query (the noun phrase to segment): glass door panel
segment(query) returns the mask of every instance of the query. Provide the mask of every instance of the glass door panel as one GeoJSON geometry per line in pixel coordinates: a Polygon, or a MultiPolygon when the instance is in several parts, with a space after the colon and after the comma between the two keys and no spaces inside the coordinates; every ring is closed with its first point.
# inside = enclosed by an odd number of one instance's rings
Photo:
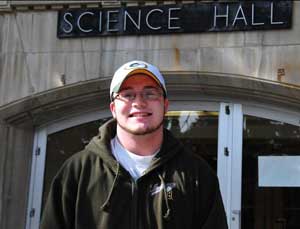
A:
{"type": "MultiPolygon", "coordinates": [[[[164,126],[171,131],[174,135],[182,140],[185,146],[194,152],[201,155],[216,171],[217,167],[217,154],[218,120],[218,112],[196,111],[170,111],[165,117],[164,126]]],[[[100,126],[110,118],[103,118],[103,119],[86,123],[56,132],[47,136],[47,141],[45,171],[43,192],[42,199],[42,209],[43,209],[49,190],[53,178],[65,160],[85,147],[93,136],[97,135],[99,126],[100,126]]]]}
{"type": "Polygon", "coordinates": [[[170,130],[173,134],[183,142],[185,146],[195,153],[201,155],[210,165],[217,173],[217,155],[218,133],[218,112],[198,111],[172,111],[168,112],[165,118],[165,127],[170,130]]]}
{"type": "Polygon", "coordinates": [[[77,152],[83,149],[89,142],[93,136],[97,135],[99,126],[106,122],[109,118],[103,118],[103,119],[86,123],[51,134],[47,136],[46,158],[44,178],[44,182],[42,200],[42,209],[43,209],[50,187],[52,180],[66,159],[67,159],[77,152]]]}
{"type": "MultiPolygon", "coordinates": [[[[300,187],[276,187],[276,178],[280,184],[279,178],[275,177],[272,185],[259,185],[259,161],[261,156],[275,156],[279,157],[284,156],[289,156],[300,157],[300,127],[277,121],[251,116],[244,115],[243,137],[242,188],[242,216],[241,229],[300,229],[300,187]]],[[[284,170],[283,166],[273,169],[280,169],[284,170]]]]}

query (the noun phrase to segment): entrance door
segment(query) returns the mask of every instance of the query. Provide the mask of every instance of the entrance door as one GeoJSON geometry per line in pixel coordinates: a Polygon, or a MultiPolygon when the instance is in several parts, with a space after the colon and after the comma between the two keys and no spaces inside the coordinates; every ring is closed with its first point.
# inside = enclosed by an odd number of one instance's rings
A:
{"type": "MultiPolygon", "coordinates": [[[[31,186],[29,196],[29,207],[26,229],[38,229],[40,220],[45,202],[47,197],[52,179],[64,161],[75,153],[81,150],[98,131],[99,126],[110,118],[110,112],[104,112],[100,113],[96,112],[94,113],[60,122],[39,129],[36,134],[33,158],[31,186]]],[[[201,104],[195,104],[187,103],[181,104],[177,103],[175,106],[171,107],[165,118],[164,125],[169,130],[184,143],[185,147],[202,156],[217,173],[218,165],[218,145],[219,103],[207,103],[202,102],[201,104]]]]}
{"type": "Polygon", "coordinates": [[[261,118],[254,115],[259,113],[252,110],[249,115],[244,114],[243,131],[242,189],[241,198],[242,200],[241,229],[296,229],[300,228],[300,136],[299,117],[284,114],[278,115],[277,119],[274,115],[263,114],[261,118]]]}
{"type": "MultiPolygon", "coordinates": [[[[164,125],[177,137],[181,139],[187,147],[204,158],[218,174],[222,196],[230,229],[300,229],[300,223],[300,136],[299,119],[297,114],[292,114],[267,108],[260,109],[239,104],[227,103],[200,103],[187,101],[182,104],[177,103],[166,116],[164,125]]],[[[29,206],[27,222],[27,229],[38,229],[40,217],[52,178],[64,160],[84,147],[92,136],[96,134],[99,126],[110,117],[110,111],[102,111],[56,123],[39,129],[36,134],[33,156],[31,184],[29,196],[29,206]]]]}
{"type": "Polygon", "coordinates": [[[230,229],[293,229],[300,228],[300,128],[298,115],[271,109],[243,106],[243,110],[239,104],[221,104],[220,115],[225,112],[227,116],[220,124],[219,136],[220,140],[220,153],[219,158],[226,158],[220,161],[222,169],[217,170],[225,174],[219,174],[223,197],[225,204],[230,229]]]}
{"type": "MultiPolygon", "coordinates": [[[[178,138],[182,141],[185,146],[195,153],[201,155],[210,165],[216,172],[217,168],[217,155],[218,133],[218,112],[214,111],[171,111],[166,114],[164,122],[164,126],[168,129],[178,138]]],[[[102,119],[86,123],[51,134],[47,136],[46,158],[44,178],[44,185],[42,197],[41,210],[42,211],[49,191],[52,179],[62,165],[64,161],[83,148],[90,140],[94,136],[98,134],[98,128],[110,118],[102,118],[102,119]]]]}

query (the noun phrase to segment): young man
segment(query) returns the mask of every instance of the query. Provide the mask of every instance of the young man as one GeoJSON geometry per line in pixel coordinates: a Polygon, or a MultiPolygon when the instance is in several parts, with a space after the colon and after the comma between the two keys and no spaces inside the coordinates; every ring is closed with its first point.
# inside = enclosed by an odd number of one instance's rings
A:
{"type": "Polygon", "coordinates": [[[115,73],[111,82],[110,91],[111,102],[110,107],[114,119],[101,126],[98,136],[94,137],[85,149],[72,157],[65,163],[55,178],[44,211],[40,229],[156,229],[191,229],[195,228],[208,229],[227,229],[226,218],[216,175],[202,159],[186,150],[180,142],[167,130],[163,128],[163,119],[168,107],[167,91],[163,77],[156,67],[143,61],[132,61],[121,66],[115,73]]]}

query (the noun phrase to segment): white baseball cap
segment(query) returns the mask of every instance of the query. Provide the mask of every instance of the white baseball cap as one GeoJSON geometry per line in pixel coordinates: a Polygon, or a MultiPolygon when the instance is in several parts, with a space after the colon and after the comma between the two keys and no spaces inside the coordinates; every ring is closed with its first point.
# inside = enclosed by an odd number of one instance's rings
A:
{"type": "Polygon", "coordinates": [[[164,79],[158,68],[153,65],[150,64],[143,61],[138,60],[134,60],[127,63],[126,63],[119,68],[117,70],[114,74],[111,82],[110,89],[110,96],[112,100],[113,93],[117,93],[120,89],[122,84],[125,80],[128,77],[134,74],[141,73],[153,78],[161,87],[163,89],[165,98],[167,96],[167,92],[164,79]]]}

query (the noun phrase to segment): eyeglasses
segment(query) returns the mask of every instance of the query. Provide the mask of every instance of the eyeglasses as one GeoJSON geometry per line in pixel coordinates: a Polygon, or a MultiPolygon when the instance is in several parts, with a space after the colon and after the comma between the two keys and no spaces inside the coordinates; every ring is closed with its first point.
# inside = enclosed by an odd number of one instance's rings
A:
{"type": "Polygon", "coordinates": [[[133,90],[125,90],[118,92],[120,93],[115,93],[115,95],[112,100],[119,99],[125,102],[133,102],[136,98],[138,94],[140,95],[143,100],[150,101],[154,101],[159,99],[163,94],[158,88],[145,88],[147,89],[143,89],[141,92],[137,92],[133,90]]]}

